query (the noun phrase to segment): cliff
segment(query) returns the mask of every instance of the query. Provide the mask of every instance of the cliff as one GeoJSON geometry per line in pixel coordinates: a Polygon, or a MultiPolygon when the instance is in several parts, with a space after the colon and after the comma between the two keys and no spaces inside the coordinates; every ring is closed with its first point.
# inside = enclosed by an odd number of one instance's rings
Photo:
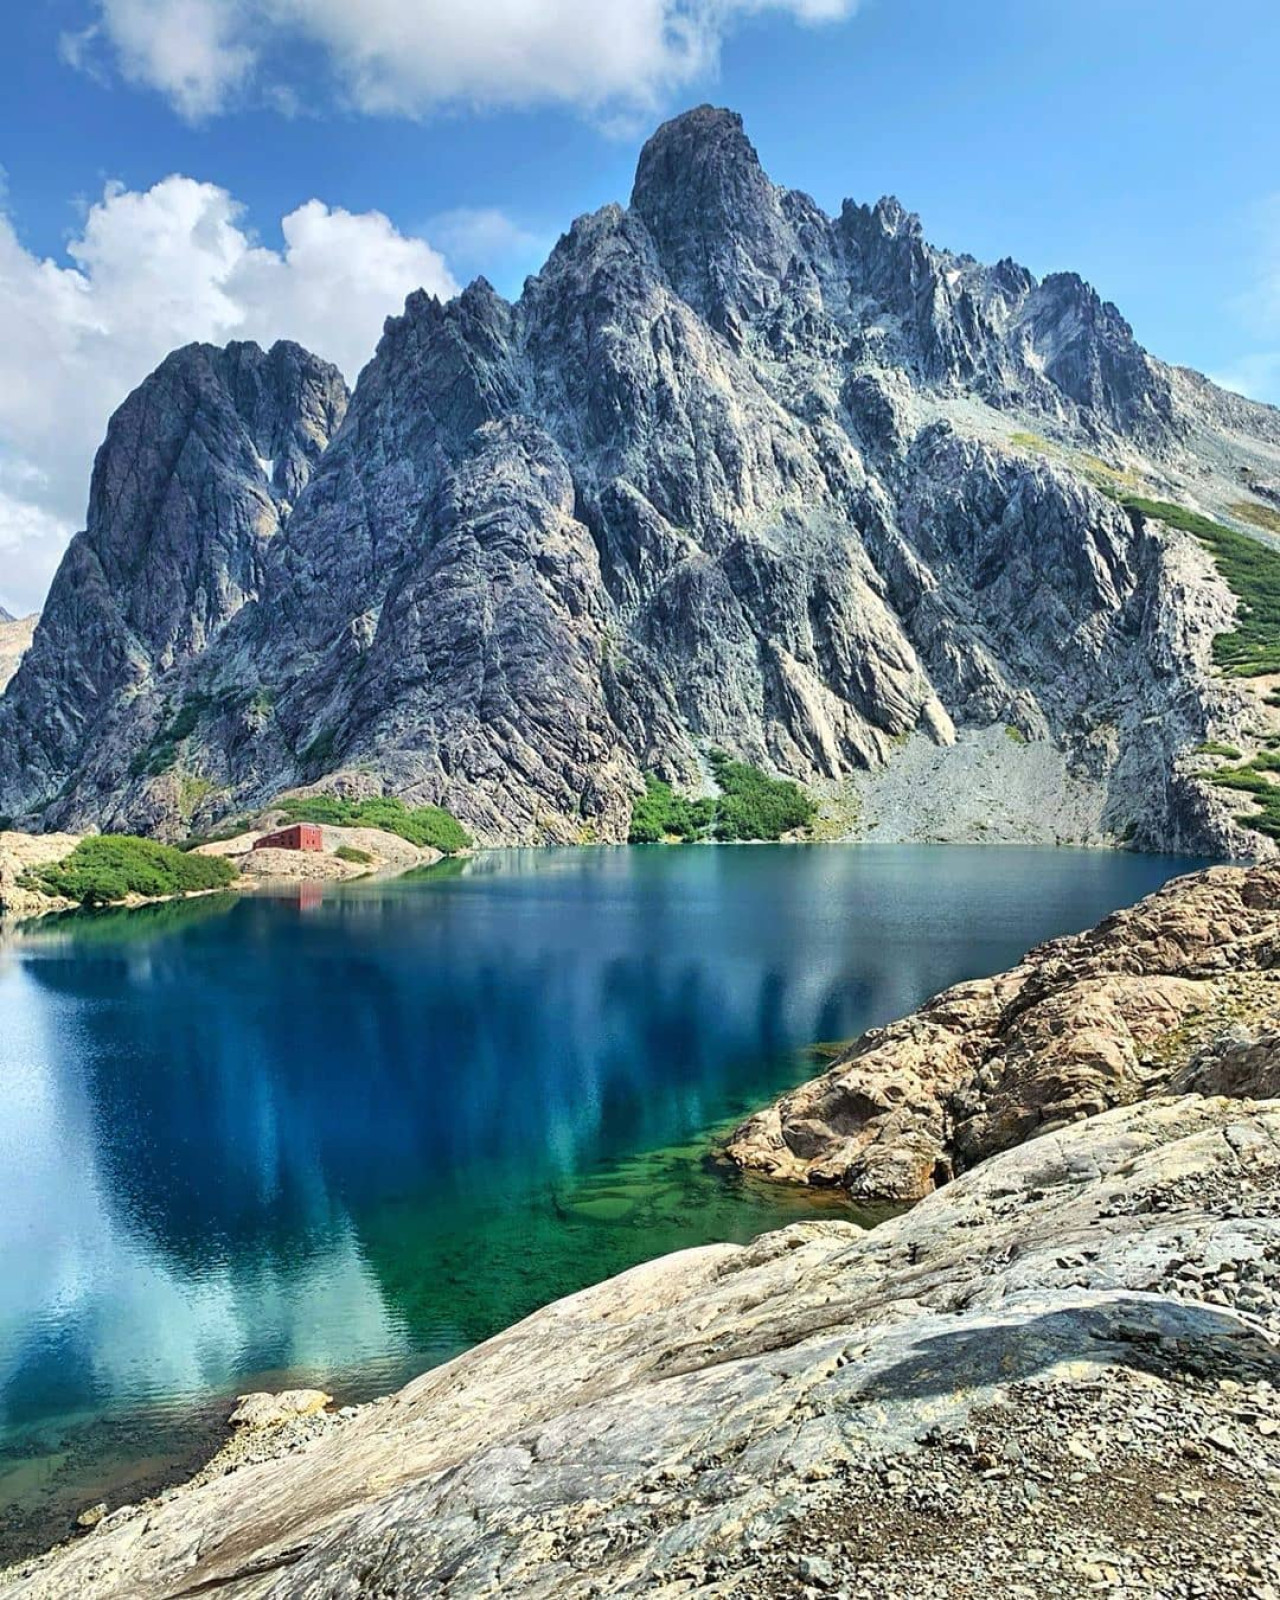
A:
{"type": "Polygon", "coordinates": [[[1199,778],[1192,750],[1206,738],[1241,742],[1280,728],[1265,692],[1214,667],[1213,639],[1237,625],[1238,601],[1202,540],[1116,502],[1129,489],[1221,516],[1280,474],[1280,416],[1152,359],[1117,310],[1069,272],[1038,279],[1008,259],[990,267],[927,242],[919,221],[892,199],[826,216],[807,195],[772,184],[735,114],[703,106],[662,126],[641,151],[631,201],[576,220],[513,305],[480,279],[447,305],[416,292],[387,328],[350,401],[334,371],[292,346],[179,350],[115,415],[94,473],[87,529],[71,546],[24,664],[0,704],[0,811],[30,827],[134,827],[179,834],[311,783],[448,806],[483,843],[620,839],[647,771],[698,792],[714,747],[800,781],[881,837],[1017,837],[1250,854],[1273,846],[1233,820],[1239,804],[1199,778]]]}

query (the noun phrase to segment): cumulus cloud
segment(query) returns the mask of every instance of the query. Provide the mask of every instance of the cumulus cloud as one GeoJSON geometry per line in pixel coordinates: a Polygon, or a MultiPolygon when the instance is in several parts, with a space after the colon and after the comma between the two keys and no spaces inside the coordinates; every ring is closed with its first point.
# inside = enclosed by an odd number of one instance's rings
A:
{"type": "Polygon", "coordinates": [[[38,257],[25,248],[10,217],[0,208],[0,472],[0,603],[17,612],[37,606],[68,536],[83,520],[92,459],[110,413],[173,347],[193,341],[293,338],[338,364],[351,380],[372,352],[385,317],[417,286],[447,297],[457,287],[441,253],[422,239],[403,235],[380,213],[354,214],[311,200],[282,219],[283,248],[269,249],[254,238],[234,197],[217,186],[175,174],[143,192],[109,185],[67,247],[67,263],[38,257]]]}
{"type": "Polygon", "coordinates": [[[342,99],[366,113],[417,116],[443,106],[523,107],[561,103],[595,113],[656,106],[664,96],[714,69],[722,40],[743,17],[776,12],[808,26],[836,22],[853,15],[859,0],[608,0],[472,0],[465,6],[450,0],[242,0],[95,0],[96,20],[90,28],[63,39],[66,58],[91,69],[108,59],[127,80],[159,90],[185,117],[199,118],[224,109],[251,87],[270,96],[297,94],[288,69],[299,44],[321,51],[342,99]]]}

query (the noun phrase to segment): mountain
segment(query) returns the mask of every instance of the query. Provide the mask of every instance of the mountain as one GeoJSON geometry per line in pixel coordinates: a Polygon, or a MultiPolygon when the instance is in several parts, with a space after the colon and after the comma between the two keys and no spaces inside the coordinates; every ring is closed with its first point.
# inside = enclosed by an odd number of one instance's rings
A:
{"type": "Polygon", "coordinates": [[[703,106],[662,126],[641,152],[631,203],[578,219],[513,305],[480,279],[447,305],[417,291],[392,318],[349,403],[337,373],[293,346],[179,350],[116,413],[95,467],[87,528],[67,552],[32,647],[0,705],[0,810],[34,827],[143,826],[176,835],[305,784],[445,804],[484,842],[621,839],[646,772],[704,791],[713,747],[813,786],[840,827],[893,837],[996,837],[1104,841],[1242,854],[1271,845],[1232,820],[1243,803],[1197,777],[1201,741],[1238,741],[1276,714],[1247,683],[1214,670],[1213,638],[1235,626],[1238,602],[1202,540],[1117,502],[1126,490],[1233,520],[1232,506],[1280,482],[1280,415],[1149,357],[1117,310],[1071,273],[1039,279],[1007,259],[992,268],[927,243],[919,222],[892,199],[827,216],[807,197],[768,180],[736,114],[703,106]]]}
{"type": "Polygon", "coordinates": [[[15,618],[0,607],[0,695],[13,676],[32,640],[37,619],[34,615],[21,619],[15,618]]]}

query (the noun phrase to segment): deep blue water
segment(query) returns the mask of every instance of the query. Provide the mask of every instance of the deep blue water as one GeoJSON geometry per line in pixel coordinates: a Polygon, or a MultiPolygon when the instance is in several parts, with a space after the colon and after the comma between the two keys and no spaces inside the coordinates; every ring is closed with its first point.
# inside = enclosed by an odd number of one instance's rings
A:
{"type": "Polygon", "coordinates": [[[801,1047],[845,1038],[903,1012],[948,983],[1005,968],[1041,938],[1084,927],[1195,863],[1125,854],[1050,850],[830,846],[497,852],[414,879],[213,900],[46,924],[0,952],[0,1521],[63,1511],[185,1462],[238,1388],[312,1380],[350,1398],[388,1388],[551,1299],[664,1249],[757,1233],[814,1201],[706,1170],[705,1132],[816,1069],[801,1047]]]}

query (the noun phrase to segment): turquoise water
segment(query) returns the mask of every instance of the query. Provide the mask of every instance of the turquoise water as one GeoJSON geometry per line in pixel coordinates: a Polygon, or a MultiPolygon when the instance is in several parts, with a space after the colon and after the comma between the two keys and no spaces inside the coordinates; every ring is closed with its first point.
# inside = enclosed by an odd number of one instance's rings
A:
{"type": "Polygon", "coordinates": [[[1194,864],[1170,858],[1062,850],[781,846],[498,852],[405,880],[206,900],[45,924],[0,950],[0,1508],[11,1549],[61,1532],[57,1519],[104,1494],[115,1503],[201,1454],[237,1389],[308,1381],[351,1400],[388,1389],[554,1298],[664,1250],[721,1239],[745,1240],[822,1202],[713,1171],[704,1160],[707,1132],[816,1069],[804,1046],[842,1039],[902,1013],[950,982],[1004,968],[1040,939],[1082,927],[1194,864]]]}

